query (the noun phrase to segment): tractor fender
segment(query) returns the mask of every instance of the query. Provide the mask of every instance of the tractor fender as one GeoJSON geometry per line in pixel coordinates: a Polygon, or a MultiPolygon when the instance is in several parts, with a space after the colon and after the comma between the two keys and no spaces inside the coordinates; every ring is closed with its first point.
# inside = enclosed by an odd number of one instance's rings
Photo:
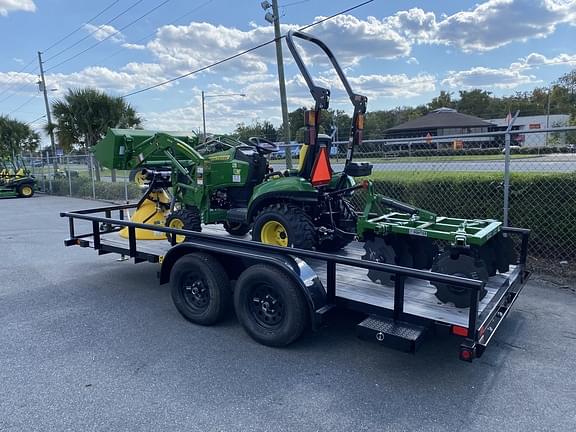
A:
{"type": "Polygon", "coordinates": [[[318,202],[319,196],[318,190],[308,181],[300,177],[282,177],[282,178],[269,181],[257,186],[248,204],[247,221],[250,223],[259,211],[266,206],[281,201],[289,201],[297,203],[303,202],[310,203],[318,202]]]}
{"type": "Polygon", "coordinates": [[[229,245],[224,245],[214,242],[188,240],[171,248],[163,258],[159,274],[160,284],[167,284],[170,280],[170,274],[173,267],[180,258],[188,254],[196,252],[206,252],[218,259],[226,270],[230,279],[235,280],[244,270],[252,265],[262,263],[274,266],[289,276],[299,288],[307,304],[313,329],[316,329],[319,323],[315,313],[319,309],[326,305],[326,292],[316,272],[302,259],[286,254],[279,254],[253,250],[239,246],[229,245]]]}

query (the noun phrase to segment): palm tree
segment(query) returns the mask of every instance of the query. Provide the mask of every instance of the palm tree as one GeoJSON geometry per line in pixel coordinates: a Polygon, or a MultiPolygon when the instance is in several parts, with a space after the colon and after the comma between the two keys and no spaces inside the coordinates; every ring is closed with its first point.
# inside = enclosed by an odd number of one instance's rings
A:
{"type": "MultiPolygon", "coordinates": [[[[97,89],[87,88],[83,89],[70,89],[63,99],[55,101],[51,106],[55,124],[46,126],[46,128],[54,128],[60,144],[64,149],[70,150],[75,143],[82,143],[87,151],[103,138],[109,128],[139,128],[142,122],[133,107],[120,97],[111,96],[97,89]]],[[[99,166],[96,163],[96,179],[100,180],[99,166]]],[[[113,181],[115,181],[115,172],[113,172],[113,181]]]]}
{"type": "Polygon", "coordinates": [[[12,157],[17,154],[21,154],[24,152],[33,152],[37,150],[40,140],[38,133],[33,130],[28,124],[19,121],[5,116],[0,116],[0,158],[5,157],[12,157]]]}

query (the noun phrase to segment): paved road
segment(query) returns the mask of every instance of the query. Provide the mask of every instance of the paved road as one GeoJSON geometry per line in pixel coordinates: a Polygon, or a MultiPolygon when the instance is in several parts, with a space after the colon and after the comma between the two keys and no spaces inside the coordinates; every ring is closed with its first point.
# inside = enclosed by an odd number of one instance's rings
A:
{"type": "Polygon", "coordinates": [[[285,349],[264,348],[247,337],[234,319],[212,328],[197,327],[182,319],[172,305],[167,288],[156,284],[156,265],[116,262],[114,255],[96,256],[93,250],[62,247],[68,224],[57,216],[59,211],[91,207],[96,203],[74,199],[42,196],[30,199],[0,200],[0,431],[90,431],[94,430],[191,431],[531,431],[574,430],[576,387],[576,295],[573,290],[531,282],[483,358],[471,365],[457,360],[455,340],[433,339],[415,356],[391,351],[354,338],[355,317],[343,314],[335,324],[285,349]]]}

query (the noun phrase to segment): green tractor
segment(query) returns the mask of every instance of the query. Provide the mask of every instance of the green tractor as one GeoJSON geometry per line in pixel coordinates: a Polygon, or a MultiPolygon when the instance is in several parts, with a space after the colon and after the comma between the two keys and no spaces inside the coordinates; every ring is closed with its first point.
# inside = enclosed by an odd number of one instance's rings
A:
{"type": "Polygon", "coordinates": [[[36,183],[36,179],[30,173],[26,167],[22,159],[10,159],[0,160],[0,197],[15,197],[28,198],[34,195],[36,183]]]}
{"type": "MultiPolygon", "coordinates": [[[[315,103],[314,109],[305,113],[306,129],[298,169],[274,171],[268,157],[279,150],[276,144],[264,138],[252,137],[247,143],[231,142],[216,138],[202,144],[195,134],[112,129],[95,148],[95,157],[107,168],[139,170],[139,176],[148,188],[131,220],[199,231],[203,224],[222,224],[231,235],[243,236],[250,232],[253,240],[273,245],[335,252],[354,240],[363,241],[366,252],[365,259],[485,280],[497,272],[506,272],[516,259],[512,242],[500,232],[503,223],[493,220],[445,218],[375,193],[371,182],[365,180],[356,185],[354,178],[370,176],[372,168],[371,164],[353,162],[354,151],[361,144],[367,101],[365,96],[354,93],[343,71],[329,48],[319,39],[302,32],[289,32],[286,39],[290,51],[309,88],[315,103]],[[310,42],[324,51],[334,68],[354,108],[350,136],[342,171],[334,172],[330,162],[332,139],[319,133],[320,112],[329,108],[330,91],[314,83],[294,43],[295,37],[310,42]],[[356,212],[349,199],[360,189],[365,189],[365,206],[362,212],[356,212]]],[[[436,284],[439,300],[465,307],[469,301],[469,294],[453,287],[436,284]]],[[[370,271],[367,276],[376,283],[388,284],[392,282],[388,274],[370,271]]],[[[185,239],[168,237],[172,244],[185,239]]],[[[145,230],[140,230],[139,235],[147,239],[145,230]]]]}

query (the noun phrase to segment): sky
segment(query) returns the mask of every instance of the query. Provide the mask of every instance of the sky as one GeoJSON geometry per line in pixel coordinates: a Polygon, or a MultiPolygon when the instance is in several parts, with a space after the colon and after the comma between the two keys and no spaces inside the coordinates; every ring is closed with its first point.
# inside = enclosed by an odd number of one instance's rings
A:
{"type": "MultiPolygon", "coordinates": [[[[266,21],[259,0],[0,0],[0,112],[39,128],[46,123],[44,101],[38,89],[38,51],[42,52],[50,101],[61,99],[69,88],[94,87],[116,96],[122,96],[208,65],[273,38],[273,26],[266,21]]],[[[576,66],[576,0],[505,0],[471,1],[461,0],[427,1],[376,0],[364,6],[315,26],[307,30],[327,43],[344,69],[354,91],[368,96],[368,111],[427,103],[442,90],[458,95],[459,90],[482,88],[499,96],[546,86],[576,66]]],[[[141,116],[147,129],[180,130],[198,129],[202,126],[201,91],[206,93],[206,120],[208,132],[231,132],[238,123],[266,119],[277,125],[282,122],[274,45],[269,45],[241,57],[154,89],[125,97],[141,116]]],[[[279,0],[282,33],[309,24],[358,4],[362,0],[279,0]]],[[[351,113],[352,109],[334,72],[320,52],[303,43],[300,49],[318,84],[332,89],[331,107],[351,113]]],[[[286,46],[283,42],[289,110],[312,104],[311,96],[286,46]]]]}

